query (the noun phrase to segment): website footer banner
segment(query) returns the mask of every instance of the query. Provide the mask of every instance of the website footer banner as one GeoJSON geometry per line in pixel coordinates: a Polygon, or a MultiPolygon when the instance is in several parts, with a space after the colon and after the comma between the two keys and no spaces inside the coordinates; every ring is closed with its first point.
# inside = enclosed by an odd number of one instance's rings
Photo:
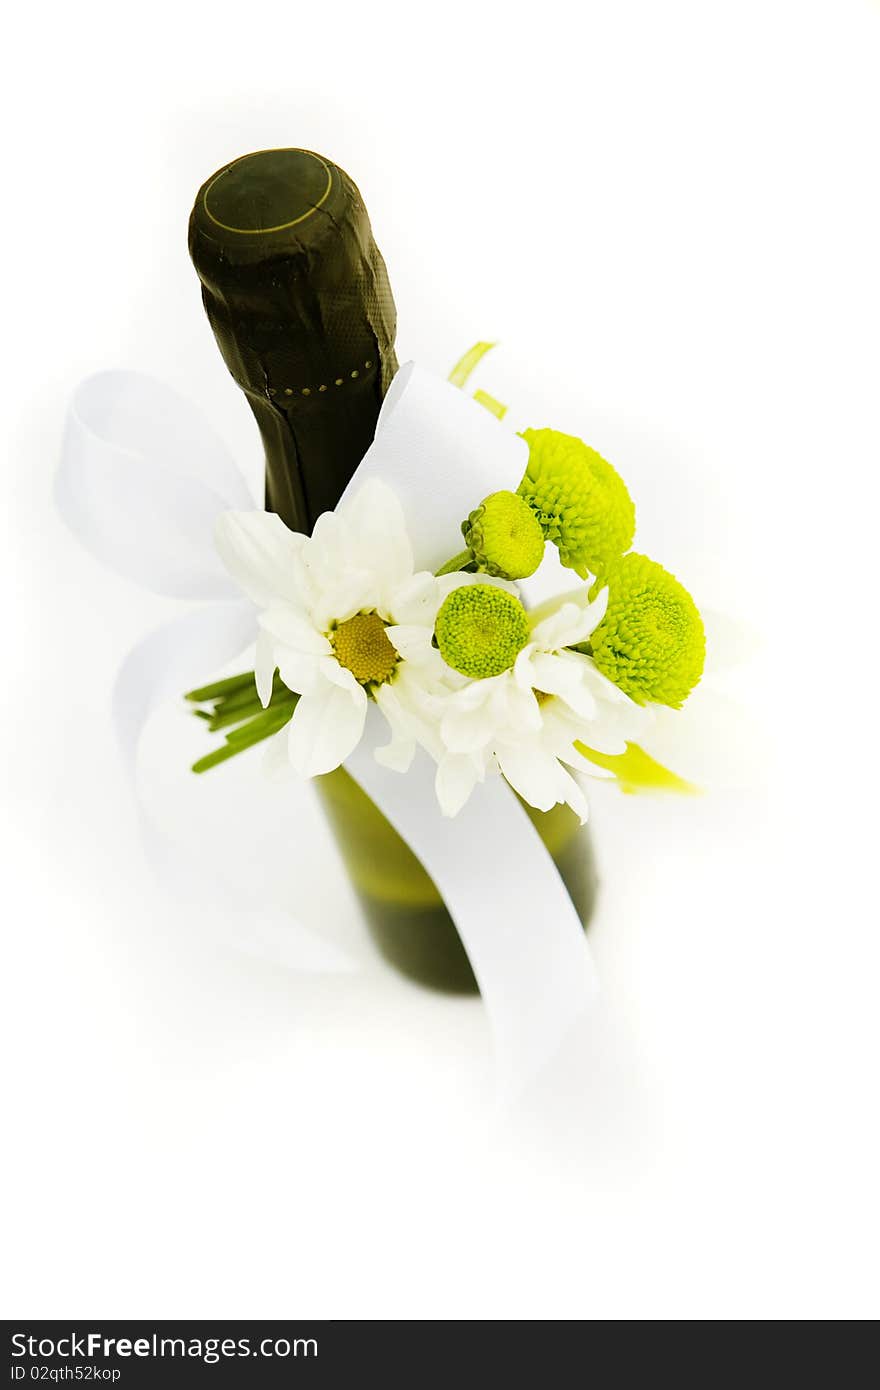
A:
{"type": "MultiPolygon", "coordinates": [[[[0,1375],[8,1386],[76,1384],[87,1386],[116,1385],[122,1389],[178,1385],[198,1387],[355,1384],[354,1378],[375,1375],[385,1384],[416,1384],[428,1363],[434,1376],[446,1372],[460,1376],[476,1356],[491,1356],[495,1373],[511,1361],[519,1373],[546,1369],[547,1339],[542,1323],[518,1324],[514,1339],[505,1323],[448,1322],[440,1333],[433,1322],[384,1322],[334,1321],[119,1321],[81,1320],[66,1322],[40,1320],[4,1322],[7,1366],[0,1375]]],[[[573,1352],[581,1339],[576,1331],[559,1339],[560,1324],[555,1324],[554,1344],[571,1342],[573,1352]]]]}

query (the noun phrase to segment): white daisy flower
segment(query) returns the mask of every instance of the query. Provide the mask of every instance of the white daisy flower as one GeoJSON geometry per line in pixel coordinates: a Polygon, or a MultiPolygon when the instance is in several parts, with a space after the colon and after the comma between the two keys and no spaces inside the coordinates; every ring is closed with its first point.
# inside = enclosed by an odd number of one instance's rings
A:
{"type": "Polygon", "coordinates": [[[390,725],[392,736],[388,746],[375,752],[380,762],[405,771],[420,742],[436,757],[441,751],[432,702],[451,688],[444,663],[431,644],[435,615],[449,587],[429,572],[416,572],[402,509],[390,487],[374,479],[336,511],[319,517],[311,537],[289,530],[275,514],[264,512],[228,512],[219,519],[216,543],[226,567],[260,609],[254,676],[262,704],[268,706],[276,667],[284,684],[301,696],[285,733],[290,761],[299,774],[310,777],[333,771],[351,754],[363,734],[368,699],[373,697],[390,725]]]}
{"type": "Polygon", "coordinates": [[[570,648],[585,642],[604,616],[608,596],[605,590],[591,603],[572,599],[557,601],[529,614],[514,597],[493,597],[474,588],[464,597],[445,602],[438,614],[436,629],[440,652],[456,670],[474,678],[471,683],[446,697],[440,730],[444,751],[437,770],[436,789],[443,813],[454,816],[487,773],[500,772],[527,803],[545,812],[561,801],[569,804],[583,821],[587,816],[587,800],[570,768],[600,776],[611,775],[587,763],[573,746],[578,738],[601,753],[616,754],[625,751],[626,744],[643,726],[647,714],[599,672],[591,657],[570,648]]]}

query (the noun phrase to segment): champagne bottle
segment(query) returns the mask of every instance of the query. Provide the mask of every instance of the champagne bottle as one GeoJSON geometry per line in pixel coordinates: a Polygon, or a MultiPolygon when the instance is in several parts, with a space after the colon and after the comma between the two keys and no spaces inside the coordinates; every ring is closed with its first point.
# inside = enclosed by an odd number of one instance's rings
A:
{"type": "MultiPolygon", "coordinates": [[[[248,400],[260,430],[266,458],[266,505],[294,529],[309,533],[322,511],[334,508],[372,440],[382,399],[398,367],[395,352],[396,313],[384,261],[375,243],[360,192],[346,173],[326,158],[301,149],[277,149],[246,155],[219,169],[199,190],[188,226],[190,254],[202,284],[202,300],[226,365],[248,400]]],[[[342,769],[318,780],[319,791],[373,935],[384,956],[410,976],[438,988],[464,992],[477,988],[469,962],[437,888],[418,860],[363,791],[342,769]]],[[[592,908],[595,880],[589,838],[567,806],[545,813],[526,808],[555,859],[585,926],[592,908]]]]}

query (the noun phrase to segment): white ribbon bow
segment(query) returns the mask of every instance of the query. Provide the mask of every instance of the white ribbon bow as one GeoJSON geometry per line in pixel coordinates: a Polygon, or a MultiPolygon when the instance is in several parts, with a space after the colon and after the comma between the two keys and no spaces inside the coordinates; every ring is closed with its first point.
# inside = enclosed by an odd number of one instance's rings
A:
{"type": "MultiPolygon", "coordinates": [[[[147,637],[130,653],[120,672],[113,698],[114,722],[132,779],[139,736],[156,707],[198,684],[252,643],[256,634],[256,612],[227,575],[212,544],[215,518],[227,509],[253,509],[249,490],[224,445],[194,408],[166,386],[141,374],[109,371],[82,382],[69,408],[57,485],[57,502],[69,526],[90,551],[111,568],[159,594],[204,601],[201,606],[147,637]]],[[[500,777],[487,779],[456,819],[442,818],[433,791],[433,767],[421,756],[405,776],[381,767],[372,756],[383,730],[372,719],[360,746],[344,765],[422,862],[445,900],[473,967],[490,1022],[504,1091],[519,1090],[546,1065],[586,1014],[597,988],[596,975],[581,922],[549,853],[515,795],[500,777]]],[[[346,492],[377,476],[393,488],[403,505],[418,567],[436,569],[454,548],[461,521],[480,498],[502,487],[515,488],[525,468],[527,445],[459,390],[409,363],[398,372],[383,404],[374,440],[346,492]]],[[[288,918],[271,926],[274,937],[286,937],[286,959],[306,969],[340,969],[346,964],[337,950],[288,918]]]]}

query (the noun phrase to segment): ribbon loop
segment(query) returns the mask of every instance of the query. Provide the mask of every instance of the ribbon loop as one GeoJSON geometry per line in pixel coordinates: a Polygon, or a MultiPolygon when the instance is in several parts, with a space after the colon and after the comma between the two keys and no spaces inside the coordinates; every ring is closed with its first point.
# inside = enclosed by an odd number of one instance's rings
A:
{"type": "Polygon", "coordinates": [[[253,499],[229,452],[197,410],[165,385],[139,373],[112,370],[89,377],[78,386],[69,409],[56,487],[56,502],[69,527],[97,558],[121,575],[157,593],[175,598],[236,599],[241,595],[219,560],[212,541],[215,518],[227,508],[253,508],[253,499]]]}

